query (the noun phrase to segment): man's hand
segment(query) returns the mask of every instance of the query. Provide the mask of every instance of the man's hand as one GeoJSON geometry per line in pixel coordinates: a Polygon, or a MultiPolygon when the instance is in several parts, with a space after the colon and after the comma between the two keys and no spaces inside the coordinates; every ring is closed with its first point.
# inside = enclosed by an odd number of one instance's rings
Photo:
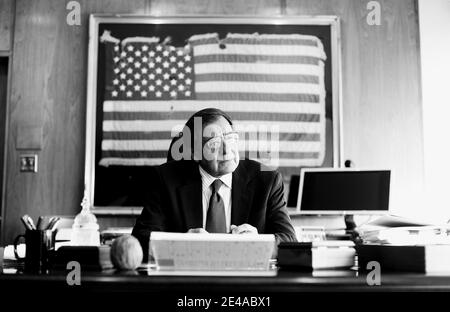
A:
{"type": "Polygon", "coordinates": [[[258,234],[258,232],[256,228],[246,223],[243,224],[238,226],[234,225],[231,225],[230,230],[231,228],[231,234],[258,234]]]}
{"type": "Polygon", "coordinates": [[[190,229],[186,232],[189,233],[208,233],[205,229],[201,228],[192,228],[194,229],[190,229]]]}

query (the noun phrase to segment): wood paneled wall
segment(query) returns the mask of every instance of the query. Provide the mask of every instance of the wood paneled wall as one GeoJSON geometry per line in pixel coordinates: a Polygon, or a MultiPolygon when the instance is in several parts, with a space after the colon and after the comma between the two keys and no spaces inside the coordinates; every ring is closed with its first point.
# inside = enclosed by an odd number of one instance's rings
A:
{"type": "MultiPolygon", "coordinates": [[[[0,179],[4,176],[5,169],[3,165],[4,164],[5,156],[6,123],[7,101],[8,81],[8,77],[9,57],[0,57],[0,179]]],[[[3,218],[2,220],[4,196],[3,192],[0,196],[0,227],[3,223],[3,218]]],[[[0,190],[3,190],[3,185],[4,181],[2,178],[0,181],[0,190]]]]}
{"type": "Polygon", "coordinates": [[[305,1],[287,0],[286,14],[314,14],[337,15],[341,17],[343,93],[343,121],[344,159],[350,159],[360,168],[392,168],[391,207],[393,213],[414,215],[414,209],[424,208],[415,206],[419,199],[423,186],[424,173],[423,162],[423,141],[418,17],[416,1],[405,0],[399,1],[392,0],[378,1],[381,5],[381,26],[370,26],[366,21],[368,1],[347,0],[305,1]]]}
{"type": "Polygon", "coordinates": [[[0,51],[9,51],[11,48],[11,37],[13,22],[13,16],[14,0],[0,0],[0,51]]]}
{"type": "MultiPolygon", "coordinates": [[[[76,214],[83,193],[88,27],[88,13],[126,13],[172,15],[182,14],[317,15],[339,15],[342,20],[344,159],[351,159],[360,167],[387,167],[395,170],[395,188],[411,191],[417,189],[423,179],[423,158],[417,11],[415,0],[381,0],[382,13],[381,26],[370,26],[366,23],[367,1],[347,0],[268,0],[261,1],[219,0],[135,0],[131,1],[109,0],[80,0],[83,17],[81,26],[67,26],[65,0],[16,0],[9,134],[8,143],[8,161],[4,236],[7,243],[22,230],[18,217],[27,212],[34,217],[43,214],[76,214]],[[19,173],[18,156],[25,151],[39,154],[39,172],[35,174],[19,173]],[[16,150],[16,142],[33,138],[29,144],[34,150],[16,150]],[[42,132],[41,136],[32,135],[37,129],[42,132]]],[[[396,192],[395,197],[400,198],[408,193],[396,192]]]]}
{"type": "Polygon", "coordinates": [[[67,1],[55,0],[17,0],[15,21],[10,105],[6,197],[5,221],[3,229],[5,242],[11,242],[14,236],[23,230],[19,220],[20,216],[28,212],[34,219],[40,215],[57,214],[72,215],[78,212],[83,194],[84,172],[87,61],[88,29],[88,15],[92,13],[127,13],[146,14],[147,1],[116,1],[88,0],[80,1],[82,16],[81,26],[69,26],[66,22],[67,11],[66,6],[67,1]],[[19,173],[19,155],[23,153],[37,153],[39,158],[38,173],[19,173]],[[17,149],[18,141],[22,149],[17,149]],[[34,148],[28,150],[27,145],[34,148]]]}

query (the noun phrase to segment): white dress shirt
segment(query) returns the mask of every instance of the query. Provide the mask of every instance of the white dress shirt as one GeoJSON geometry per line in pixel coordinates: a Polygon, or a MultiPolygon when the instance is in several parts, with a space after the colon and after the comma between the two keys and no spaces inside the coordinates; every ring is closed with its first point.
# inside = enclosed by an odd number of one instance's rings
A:
{"type": "Polygon", "coordinates": [[[205,230],[207,214],[209,205],[209,203],[212,192],[211,184],[217,179],[220,179],[223,183],[218,192],[222,199],[224,203],[226,223],[226,230],[228,234],[230,232],[231,220],[231,200],[232,178],[232,173],[227,174],[217,178],[212,176],[208,173],[199,165],[199,169],[202,181],[202,197],[203,219],[203,227],[205,230]]]}

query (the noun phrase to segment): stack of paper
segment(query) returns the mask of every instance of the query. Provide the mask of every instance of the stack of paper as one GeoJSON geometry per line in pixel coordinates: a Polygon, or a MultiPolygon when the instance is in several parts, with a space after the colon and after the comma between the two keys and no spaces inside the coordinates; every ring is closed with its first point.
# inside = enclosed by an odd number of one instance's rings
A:
{"type": "Polygon", "coordinates": [[[112,244],[113,240],[123,235],[132,233],[132,227],[110,227],[100,233],[102,244],[104,244],[108,245],[112,244]]]}
{"type": "Polygon", "coordinates": [[[448,235],[449,229],[447,224],[443,225],[435,225],[407,220],[407,219],[395,216],[384,216],[371,222],[363,225],[357,228],[357,231],[363,243],[370,244],[382,244],[405,245],[443,244],[450,244],[450,235],[448,235]]]}
{"type": "Polygon", "coordinates": [[[158,232],[152,232],[150,239],[151,250],[157,266],[159,270],[207,270],[212,271],[235,270],[270,270],[270,260],[275,247],[275,239],[274,235],[241,235],[219,234],[176,233],[158,232]]]}
{"type": "MultiPolygon", "coordinates": [[[[13,268],[18,268],[23,266],[23,261],[19,261],[16,257],[14,251],[14,247],[13,245],[9,245],[3,248],[0,248],[0,270],[3,269],[3,273],[7,273],[7,270],[13,268]]],[[[26,253],[25,249],[25,244],[19,244],[17,247],[17,251],[18,255],[20,258],[24,258],[26,253]]]]}

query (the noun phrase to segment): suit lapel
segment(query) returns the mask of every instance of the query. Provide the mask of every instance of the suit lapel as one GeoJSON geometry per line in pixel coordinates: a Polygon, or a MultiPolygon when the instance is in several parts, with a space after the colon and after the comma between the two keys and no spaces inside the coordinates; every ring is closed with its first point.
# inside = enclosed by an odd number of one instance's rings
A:
{"type": "Polygon", "coordinates": [[[250,211],[250,201],[251,195],[247,187],[249,181],[248,176],[243,164],[241,162],[240,164],[233,174],[232,177],[232,191],[231,224],[240,225],[247,222],[250,211]]]}
{"type": "Polygon", "coordinates": [[[178,191],[180,202],[179,201],[181,213],[183,214],[187,229],[195,228],[199,228],[203,227],[203,219],[202,196],[202,186],[201,179],[200,175],[198,171],[198,166],[199,165],[195,164],[188,173],[186,183],[178,188],[178,191]]]}

